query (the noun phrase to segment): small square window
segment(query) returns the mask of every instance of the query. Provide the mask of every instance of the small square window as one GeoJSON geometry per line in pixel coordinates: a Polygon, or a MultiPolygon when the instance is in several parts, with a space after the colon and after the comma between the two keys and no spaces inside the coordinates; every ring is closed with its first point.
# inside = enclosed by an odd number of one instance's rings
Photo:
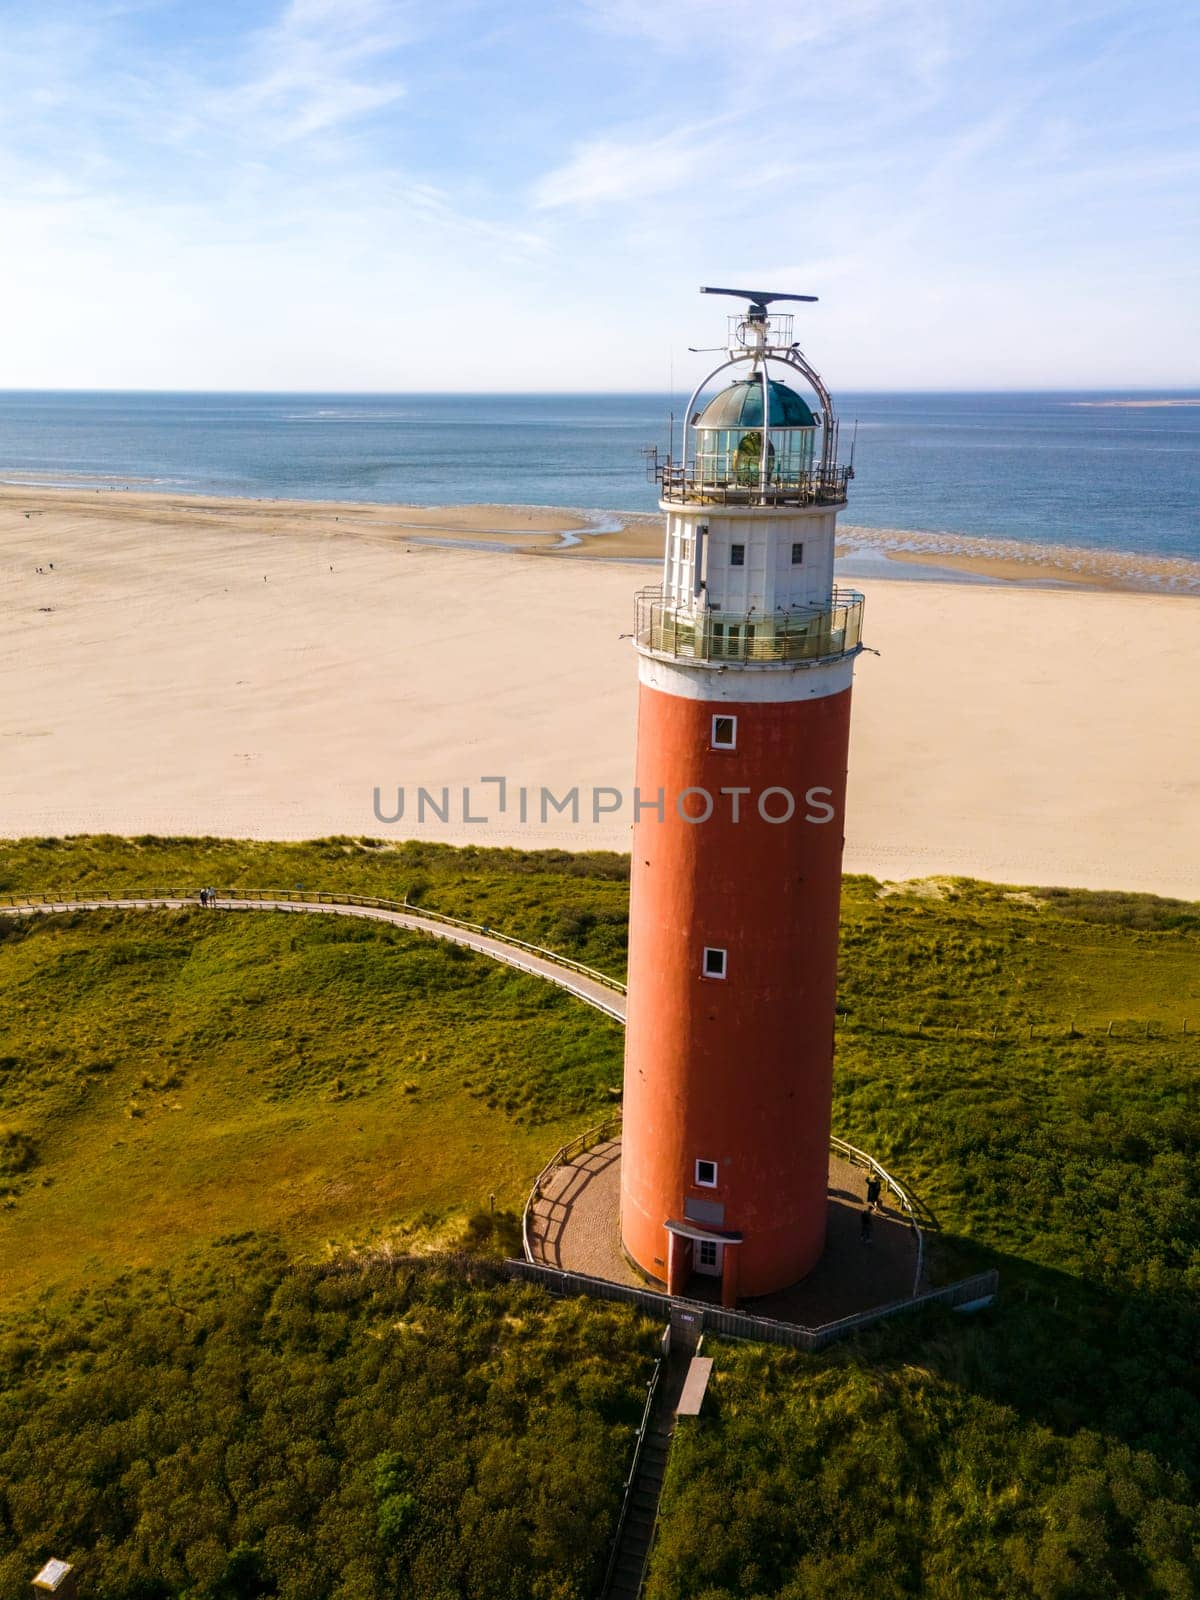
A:
{"type": "Polygon", "coordinates": [[[791,548],[791,565],[798,565],[803,563],[803,558],[804,546],[802,542],[793,542],[791,548]]]}
{"type": "Polygon", "coordinates": [[[698,1241],[699,1248],[698,1263],[701,1267],[715,1267],[717,1263],[717,1245],[715,1241],[706,1239],[698,1241]]]}
{"type": "Polygon", "coordinates": [[[718,1180],[718,1166],[715,1160],[698,1159],[695,1163],[695,1182],[697,1186],[706,1187],[716,1187],[718,1180]]]}
{"type": "Polygon", "coordinates": [[[724,979],[726,975],[726,968],[727,952],[724,948],[705,947],[703,954],[703,975],[707,977],[724,979]]]}
{"type": "Polygon", "coordinates": [[[712,717],[711,742],[711,748],[731,750],[736,748],[736,739],[737,719],[733,716],[717,715],[712,717]]]}
{"type": "Polygon", "coordinates": [[[730,548],[730,565],[740,567],[745,565],[745,545],[741,543],[733,543],[730,548]]]}

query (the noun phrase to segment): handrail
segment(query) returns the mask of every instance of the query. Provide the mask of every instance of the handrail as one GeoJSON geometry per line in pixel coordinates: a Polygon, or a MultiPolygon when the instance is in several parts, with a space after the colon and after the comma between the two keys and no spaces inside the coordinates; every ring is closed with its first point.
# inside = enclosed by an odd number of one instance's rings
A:
{"type": "Polygon", "coordinates": [[[763,481],[713,481],[697,468],[696,460],[668,458],[654,460],[653,473],[660,486],[662,500],[745,505],[790,503],[807,504],[841,504],[846,502],[848,483],[853,476],[853,469],[828,463],[795,471],[784,471],[763,481]]]}
{"type": "Polygon", "coordinates": [[[647,1386],[647,1395],[635,1440],[631,1462],[624,1486],[621,1507],[611,1546],[609,1558],[601,1591],[602,1599],[608,1596],[619,1556],[620,1548],[639,1468],[642,1451],[649,1428],[655,1396],[660,1380],[665,1358],[660,1355],[656,1360],[652,1375],[647,1386]]]}
{"type": "Polygon", "coordinates": [[[1000,1276],[994,1267],[908,1298],[892,1301],[821,1324],[809,1325],[789,1322],[780,1318],[718,1306],[680,1296],[672,1296],[580,1272],[513,1257],[506,1261],[506,1269],[550,1287],[546,1280],[558,1280],[559,1293],[584,1293],[604,1299],[627,1301],[646,1311],[657,1310],[659,1302],[667,1301],[671,1307],[687,1310],[699,1316],[705,1329],[732,1337],[760,1337],[770,1342],[793,1343],[779,1333],[803,1335],[804,1339],[818,1342],[803,1345],[812,1350],[858,1328],[870,1326],[900,1312],[927,1305],[946,1304],[953,1306],[996,1295],[1000,1276]]]}
{"type": "MultiPolygon", "coordinates": [[[[411,902],[339,891],[254,890],[225,888],[214,891],[217,900],[237,900],[259,903],[280,901],[301,903],[340,904],[398,912],[472,932],[538,956],[624,995],[627,991],[626,985],[608,974],[550,950],[501,931],[411,902]]],[[[11,893],[0,894],[0,905],[16,906],[37,903],[66,906],[97,901],[178,900],[197,900],[200,888],[183,888],[114,891],[107,889],[61,894],[11,893]]]]}
{"type": "Polygon", "coordinates": [[[574,1136],[560,1147],[540,1171],[534,1181],[524,1207],[522,1217],[522,1242],[525,1259],[536,1266],[530,1241],[530,1220],[535,1202],[541,1198],[541,1186],[554,1170],[592,1146],[612,1137],[621,1126],[621,1113],[617,1112],[600,1123],[574,1136]]]}
{"type": "MultiPolygon", "coordinates": [[[[535,1260],[530,1240],[530,1222],[535,1202],[541,1198],[541,1186],[557,1168],[592,1146],[612,1137],[621,1127],[622,1116],[618,1113],[564,1143],[547,1162],[536,1177],[527,1198],[522,1217],[522,1240],[525,1259],[535,1265],[548,1265],[535,1260]]],[[[871,1170],[898,1199],[917,1238],[917,1258],[911,1297],[919,1295],[924,1263],[924,1236],[916,1217],[916,1207],[906,1191],[872,1156],[832,1134],[829,1141],[831,1148],[852,1158],[852,1164],[861,1164],[871,1170]]]]}
{"type": "Polygon", "coordinates": [[[833,1148],[852,1158],[852,1164],[859,1163],[865,1165],[889,1189],[897,1196],[903,1209],[908,1213],[910,1225],[917,1236],[917,1258],[912,1293],[912,1297],[919,1295],[924,1263],[924,1236],[916,1217],[916,1210],[913,1202],[902,1186],[871,1156],[838,1137],[830,1135],[830,1143],[833,1148]]]}
{"type": "MultiPolygon", "coordinates": [[[[824,613],[830,608],[817,603],[784,607],[776,612],[763,612],[758,615],[758,620],[768,621],[775,617],[803,621],[824,613]]],[[[830,589],[831,604],[835,606],[856,603],[864,598],[862,591],[836,583],[830,589]]],[[[650,601],[665,600],[666,589],[662,582],[644,585],[635,592],[635,599],[650,601]]],[[[725,614],[719,607],[712,609],[711,614],[719,620],[725,614]]],[[[741,614],[728,613],[732,620],[741,620],[741,614]]],[[[676,603],[681,606],[686,606],[686,599],[676,603]]]]}
{"type": "Polygon", "coordinates": [[[853,655],[860,651],[865,599],[859,591],[838,587],[831,589],[828,601],[759,612],[756,608],[737,612],[719,607],[693,606],[685,597],[666,598],[661,584],[640,589],[635,596],[634,640],[638,648],[660,656],[697,661],[812,664],[853,655]]]}

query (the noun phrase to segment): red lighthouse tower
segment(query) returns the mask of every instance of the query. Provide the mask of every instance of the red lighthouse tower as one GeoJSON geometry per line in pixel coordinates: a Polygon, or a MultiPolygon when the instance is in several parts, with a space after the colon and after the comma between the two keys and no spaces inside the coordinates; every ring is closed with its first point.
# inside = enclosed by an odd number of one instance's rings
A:
{"type": "Polygon", "coordinates": [[[657,463],[667,530],[662,583],[639,596],[636,630],[639,688],[620,1227],[625,1251],[644,1272],[682,1294],[692,1272],[720,1277],[723,1303],[782,1289],[812,1269],[824,1247],[843,821],[853,662],[860,648],[863,597],[833,586],[835,525],[851,472],[837,465],[837,428],[831,396],[792,340],[792,318],[771,313],[771,302],[812,297],[708,289],[750,301],[748,314],[730,318],[728,358],[699,384],[689,405],[681,458],[657,463]],[[696,410],[713,380],[733,367],[733,382],[696,410]]]}

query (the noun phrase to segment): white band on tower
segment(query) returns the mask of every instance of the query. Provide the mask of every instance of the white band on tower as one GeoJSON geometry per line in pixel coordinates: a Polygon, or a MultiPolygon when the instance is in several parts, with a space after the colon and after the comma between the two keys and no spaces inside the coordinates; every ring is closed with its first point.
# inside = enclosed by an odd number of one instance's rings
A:
{"type": "Polygon", "coordinates": [[[854,655],[848,655],[831,661],[785,666],[773,665],[756,667],[740,663],[731,666],[697,663],[682,664],[639,652],[638,677],[641,684],[664,693],[690,700],[737,703],[790,703],[818,699],[842,693],[852,686],[854,655]]]}

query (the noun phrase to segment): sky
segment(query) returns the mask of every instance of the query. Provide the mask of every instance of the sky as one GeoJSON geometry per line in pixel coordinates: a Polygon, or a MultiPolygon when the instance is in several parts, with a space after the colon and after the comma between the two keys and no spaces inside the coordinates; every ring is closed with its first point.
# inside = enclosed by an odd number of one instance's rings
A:
{"type": "Polygon", "coordinates": [[[696,294],[701,282],[817,294],[819,305],[797,308],[796,334],[807,353],[838,388],[1200,388],[1200,29],[1186,0],[842,0],[822,6],[790,0],[230,0],[0,0],[0,387],[311,390],[663,390],[685,387],[701,370],[687,346],[722,342],[725,306],[696,294]]]}

